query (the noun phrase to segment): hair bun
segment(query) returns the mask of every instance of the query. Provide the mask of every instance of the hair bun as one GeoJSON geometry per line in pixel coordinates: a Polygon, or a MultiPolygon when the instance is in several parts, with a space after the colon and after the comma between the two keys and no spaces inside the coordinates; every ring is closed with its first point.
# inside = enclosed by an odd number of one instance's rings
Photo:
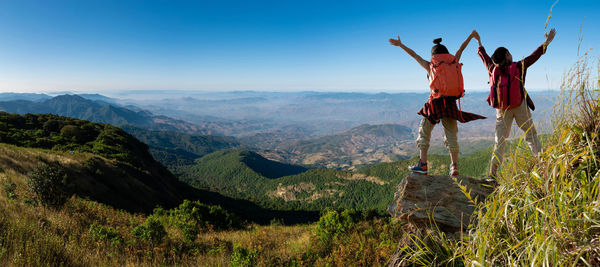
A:
{"type": "Polygon", "coordinates": [[[437,38],[433,40],[433,43],[436,44],[436,45],[441,43],[442,42],[442,38],[437,38]]]}

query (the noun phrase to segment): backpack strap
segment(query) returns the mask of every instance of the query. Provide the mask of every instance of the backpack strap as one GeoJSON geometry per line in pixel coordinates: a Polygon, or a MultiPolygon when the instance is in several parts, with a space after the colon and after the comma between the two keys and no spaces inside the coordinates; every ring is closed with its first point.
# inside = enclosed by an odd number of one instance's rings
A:
{"type": "MultiPolygon", "coordinates": [[[[437,67],[444,63],[446,63],[445,61],[441,61],[436,64],[432,64],[433,67],[437,67]]],[[[456,63],[456,59],[455,59],[451,62],[446,64],[454,64],[456,63]]]]}
{"type": "Polygon", "coordinates": [[[502,78],[500,74],[498,75],[498,79],[494,84],[494,92],[495,94],[496,104],[498,108],[503,108],[499,105],[501,105],[501,99],[499,99],[501,95],[500,90],[500,86],[501,80],[502,78]]]}
{"type": "Polygon", "coordinates": [[[459,115],[461,119],[461,122],[465,121],[464,120],[462,113],[461,103],[461,99],[459,97],[458,101],[459,105],[459,115]]]}
{"type": "MultiPolygon", "coordinates": [[[[507,107],[510,106],[510,97],[511,87],[512,79],[510,71],[510,69],[507,70],[508,74],[508,78],[506,92],[506,103],[507,107]]],[[[510,68],[509,66],[508,68],[510,68]]]]}
{"type": "MultiPolygon", "coordinates": [[[[431,94],[430,95],[430,96],[428,100],[429,106],[432,114],[435,114],[435,110],[432,100],[433,102],[433,98],[431,94]]],[[[431,115],[430,113],[429,115],[431,115]]]]}

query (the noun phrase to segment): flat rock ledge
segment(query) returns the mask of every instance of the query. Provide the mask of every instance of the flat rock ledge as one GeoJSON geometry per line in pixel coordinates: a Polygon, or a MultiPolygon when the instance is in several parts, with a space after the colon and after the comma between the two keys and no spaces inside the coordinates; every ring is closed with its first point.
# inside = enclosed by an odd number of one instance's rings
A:
{"type": "MultiPolygon", "coordinates": [[[[467,229],[471,215],[475,209],[473,205],[455,182],[452,177],[446,176],[440,176],[409,174],[398,186],[397,191],[394,196],[394,201],[388,208],[388,212],[394,217],[406,222],[410,222],[417,226],[432,226],[433,222],[442,231],[449,233],[455,233],[467,229]]],[[[481,180],[464,176],[457,176],[456,180],[470,192],[471,198],[481,202],[495,189],[481,180]]]]}

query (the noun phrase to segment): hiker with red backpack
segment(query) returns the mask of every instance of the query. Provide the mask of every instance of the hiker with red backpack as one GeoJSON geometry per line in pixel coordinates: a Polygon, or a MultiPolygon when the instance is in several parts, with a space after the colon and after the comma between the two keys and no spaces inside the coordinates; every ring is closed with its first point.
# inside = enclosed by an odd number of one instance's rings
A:
{"type": "Polygon", "coordinates": [[[495,145],[494,150],[490,164],[488,181],[496,183],[496,178],[497,170],[503,159],[505,144],[506,139],[509,135],[513,120],[514,119],[519,127],[524,131],[526,142],[535,156],[541,152],[541,145],[534,125],[532,121],[529,109],[534,110],[535,106],[524,88],[525,80],[527,69],[539,59],[545,52],[547,47],[553,39],[556,33],[555,29],[551,29],[549,33],[545,35],[546,41],[541,45],[529,56],[520,61],[516,62],[512,62],[512,56],[506,48],[502,47],[497,48],[491,58],[487,54],[481,42],[479,34],[474,30],[474,37],[478,42],[479,46],[478,50],[478,54],[481,58],[488,72],[490,81],[490,93],[487,99],[488,104],[496,109],[495,145]]]}
{"type": "Polygon", "coordinates": [[[474,36],[474,30],[463,43],[454,55],[450,54],[447,48],[441,44],[442,38],[434,39],[434,45],[431,50],[431,61],[426,61],[413,51],[402,43],[398,35],[398,39],[388,39],[391,44],[400,47],[417,61],[427,72],[430,88],[430,94],[429,99],[418,113],[423,116],[419,129],[419,135],[416,141],[417,146],[420,150],[420,157],[417,164],[409,167],[410,171],[414,173],[427,174],[427,155],[430,141],[431,133],[435,125],[441,121],[445,134],[444,142],[450,154],[451,161],[450,170],[450,176],[454,176],[459,175],[458,166],[458,157],[459,147],[457,137],[457,121],[464,123],[478,119],[486,118],[476,114],[465,112],[459,109],[456,102],[464,95],[464,88],[463,79],[461,71],[462,65],[459,61],[463,51],[474,36]]]}

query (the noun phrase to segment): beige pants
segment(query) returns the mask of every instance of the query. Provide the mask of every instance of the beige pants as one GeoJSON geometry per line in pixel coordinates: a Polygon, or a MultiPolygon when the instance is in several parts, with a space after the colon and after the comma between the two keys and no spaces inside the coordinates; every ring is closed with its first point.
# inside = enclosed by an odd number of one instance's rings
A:
{"type": "Polygon", "coordinates": [[[495,176],[499,165],[500,165],[503,160],[503,154],[504,154],[506,138],[509,136],[513,120],[514,119],[521,130],[523,130],[525,134],[525,140],[535,156],[541,151],[541,145],[537,136],[537,132],[531,118],[530,111],[524,99],[520,106],[507,110],[496,109],[495,143],[494,150],[490,164],[490,174],[495,176]]]}
{"type": "MultiPolygon", "coordinates": [[[[448,118],[442,118],[441,122],[443,126],[445,134],[444,142],[447,148],[451,152],[459,152],[459,147],[457,139],[457,134],[458,130],[457,125],[457,120],[448,118]]],[[[416,141],[418,148],[423,149],[428,149],[430,143],[431,133],[435,125],[431,123],[427,118],[423,118],[420,125],[419,130],[419,135],[416,141]]]]}

